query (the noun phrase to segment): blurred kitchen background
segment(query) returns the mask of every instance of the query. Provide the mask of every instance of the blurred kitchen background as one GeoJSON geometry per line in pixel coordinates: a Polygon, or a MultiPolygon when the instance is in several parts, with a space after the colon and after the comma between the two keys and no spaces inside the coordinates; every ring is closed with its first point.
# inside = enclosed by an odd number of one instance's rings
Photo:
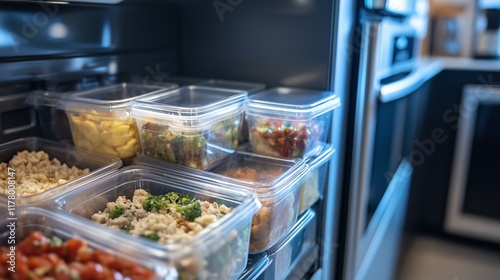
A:
{"type": "Polygon", "coordinates": [[[441,279],[446,280],[482,279],[487,280],[500,279],[500,205],[498,169],[498,152],[496,147],[500,142],[498,131],[499,124],[500,64],[500,0],[431,0],[417,2],[421,18],[428,18],[425,37],[421,49],[423,57],[437,59],[442,62],[443,71],[433,79],[427,107],[425,124],[418,139],[426,158],[420,166],[414,166],[413,182],[408,207],[405,236],[402,242],[402,251],[396,277],[401,280],[441,279]],[[442,132],[443,142],[429,141],[437,131],[442,132]]]}

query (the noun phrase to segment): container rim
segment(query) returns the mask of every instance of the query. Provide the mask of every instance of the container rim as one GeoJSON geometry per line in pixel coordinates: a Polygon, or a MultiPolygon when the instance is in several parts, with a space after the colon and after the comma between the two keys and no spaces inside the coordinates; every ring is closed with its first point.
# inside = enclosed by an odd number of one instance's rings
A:
{"type": "Polygon", "coordinates": [[[203,120],[206,122],[212,122],[224,118],[229,115],[242,111],[246,99],[249,94],[245,91],[211,87],[197,86],[185,86],[165,91],[158,92],[138,98],[132,101],[131,111],[133,116],[139,118],[151,117],[167,121],[180,121],[184,120],[188,121],[203,120]],[[227,97],[218,101],[210,103],[206,105],[189,107],[187,106],[178,106],[155,102],[170,95],[181,94],[188,91],[195,91],[199,90],[211,92],[226,94],[227,97]]]}
{"type": "MultiPolygon", "coordinates": [[[[255,183],[226,176],[207,170],[196,170],[183,166],[161,161],[157,159],[151,158],[140,153],[139,152],[136,158],[139,165],[146,165],[166,174],[180,175],[186,178],[193,178],[199,181],[209,181],[216,184],[224,181],[225,186],[235,189],[244,189],[252,192],[257,196],[259,200],[271,197],[275,197],[276,201],[280,201],[283,197],[299,187],[302,182],[306,180],[311,171],[305,162],[301,159],[287,160],[289,159],[271,158],[275,161],[289,162],[294,162],[291,168],[275,179],[273,183],[255,183]]],[[[265,159],[269,157],[237,150],[235,154],[251,155],[257,158],[265,159]]]]}
{"type": "Polygon", "coordinates": [[[298,219],[290,231],[276,244],[267,251],[269,257],[271,257],[282,250],[286,246],[288,245],[290,241],[306,227],[316,217],[316,213],[311,209],[307,209],[298,219]]]}
{"type": "MultiPolygon", "coordinates": [[[[340,98],[332,92],[328,97],[309,105],[296,105],[283,103],[279,103],[262,100],[257,99],[269,91],[263,91],[249,97],[246,102],[245,107],[245,112],[247,115],[266,116],[275,117],[276,115],[297,118],[297,120],[304,119],[310,119],[331,111],[337,108],[341,105],[340,98]]],[[[283,89],[292,90],[288,88],[273,88],[276,89],[283,89]]]]}
{"type": "Polygon", "coordinates": [[[177,84],[171,83],[167,83],[160,85],[147,85],[131,83],[125,83],[114,84],[93,89],[78,91],[66,92],[61,95],[57,105],[58,108],[66,111],[88,113],[89,110],[93,110],[103,112],[111,112],[117,114],[125,114],[130,108],[132,101],[138,98],[165,91],[170,90],[177,87],[177,84]],[[104,100],[85,97],[91,94],[104,93],[117,89],[126,89],[131,88],[132,90],[137,89],[144,91],[141,95],[121,99],[111,100],[104,100]]]}
{"type": "Polygon", "coordinates": [[[316,169],[330,159],[335,152],[336,151],[331,144],[327,144],[318,156],[306,159],[306,164],[310,167],[311,171],[316,169]]]}

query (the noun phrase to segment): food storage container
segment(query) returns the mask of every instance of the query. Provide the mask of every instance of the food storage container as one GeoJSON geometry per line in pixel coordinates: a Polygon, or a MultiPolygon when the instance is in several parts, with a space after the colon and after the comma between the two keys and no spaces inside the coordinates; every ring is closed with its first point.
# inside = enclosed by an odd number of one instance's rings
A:
{"type": "Polygon", "coordinates": [[[265,89],[265,85],[266,84],[235,81],[227,80],[211,79],[205,80],[195,84],[197,86],[201,86],[205,87],[218,88],[233,90],[244,91],[251,95],[257,92],[261,91],[265,89]]]}
{"type": "MultiPolygon", "coordinates": [[[[176,271],[172,268],[148,258],[146,254],[126,242],[114,238],[113,234],[95,229],[79,222],[64,214],[51,212],[45,209],[33,207],[18,207],[15,212],[15,216],[10,216],[6,213],[2,213],[0,223],[1,227],[0,236],[0,245],[5,251],[1,254],[2,266],[11,267],[7,261],[11,260],[11,246],[15,246],[17,250],[21,250],[21,243],[30,236],[33,243],[37,240],[32,234],[38,232],[50,239],[50,246],[54,248],[73,238],[72,245],[78,245],[74,240],[84,241],[90,249],[108,253],[115,258],[106,257],[106,261],[116,264],[113,268],[125,273],[126,269],[121,270],[119,265],[127,265],[128,271],[145,272],[137,275],[138,279],[154,279],[158,280],[177,279],[176,271]],[[140,267],[140,269],[132,270],[133,267],[140,267]]],[[[27,268],[20,256],[20,251],[15,251],[14,263],[16,272],[16,279],[28,279],[28,276],[23,277],[23,273],[27,268]]],[[[31,266],[37,264],[48,266],[38,259],[32,259],[31,266]]],[[[53,251],[51,258],[56,254],[62,259],[66,258],[62,252],[53,251]]],[[[34,274],[48,273],[42,268],[38,267],[38,270],[32,270],[34,274]]],[[[0,279],[12,279],[3,274],[0,269],[0,279]]],[[[24,251],[29,250],[28,243],[22,246],[24,251]]],[[[111,269],[112,265],[107,266],[101,261],[100,265],[111,269]]],[[[102,256],[100,260],[104,260],[102,253],[96,252],[102,256]]],[[[73,277],[79,276],[73,273],[73,277]]],[[[82,262],[81,258],[78,262],[82,262]]]]}
{"type": "MultiPolygon", "coordinates": [[[[55,158],[69,167],[75,166],[80,169],[89,168],[89,173],[39,193],[25,196],[18,196],[16,199],[16,205],[22,205],[42,203],[53,197],[57,194],[65,190],[72,191],[83,183],[96,178],[111,171],[116,170],[122,166],[122,162],[119,158],[98,154],[83,150],[77,149],[70,145],[66,145],[34,137],[32,138],[24,138],[6,143],[0,145],[0,162],[5,164],[0,165],[0,182],[8,183],[8,173],[9,162],[17,153],[25,150],[29,152],[36,151],[43,151],[48,154],[51,161],[55,158]]],[[[8,186],[0,186],[0,205],[6,203],[9,194],[4,193],[8,186]]],[[[20,176],[28,176],[20,170],[14,170],[16,180],[15,185],[19,188],[19,181],[20,176]]],[[[35,175],[38,181],[44,179],[37,176],[43,175],[35,175]]],[[[15,191],[19,195],[19,189],[15,191]]],[[[53,170],[56,173],[61,171],[53,170]]],[[[32,162],[37,162],[34,158],[32,162]]]]}
{"type": "Polygon", "coordinates": [[[159,86],[152,86],[122,83],[85,91],[69,93],[64,94],[58,104],[58,108],[64,109],[69,119],[73,141],[76,147],[83,149],[126,159],[133,157],[141,148],[139,134],[137,127],[136,120],[131,117],[130,106],[132,100],[144,95],[176,87],[175,84],[159,86]]]}
{"type": "Polygon", "coordinates": [[[315,157],[305,159],[306,164],[309,166],[310,172],[309,176],[307,178],[303,183],[301,187],[300,203],[299,208],[299,215],[301,214],[315,203],[320,197],[323,191],[325,183],[329,169],[329,163],[334,151],[333,147],[329,144],[327,144],[319,155],[315,157]]]}
{"type": "Polygon", "coordinates": [[[271,264],[258,279],[261,280],[276,280],[285,279],[300,260],[314,247],[316,236],[316,230],[317,224],[316,215],[313,210],[309,209],[303,214],[291,230],[282,241],[267,251],[267,253],[271,261],[271,264]]]}
{"type": "MultiPolygon", "coordinates": [[[[246,91],[249,96],[261,91],[265,89],[265,84],[258,83],[240,82],[236,81],[222,80],[210,79],[212,80],[206,80],[196,84],[200,86],[219,88],[229,89],[246,91]]],[[[241,143],[248,140],[249,136],[248,131],[248,125],[245,119],[243,114],[241,127],[239,131],[238,138],[238,142],[241,143]]]]}
{"type": "Polygon", "coordinates": [[[323,147],[327,138],[333,110],[340,105],[339,99],[332,92],[328,92],[280,87],[263,91],[249,97],[245,107],[245,116],[248,123],[250,143],[254,152],[263,155],[286,158],[296,158],[311,157],[317,155],[323,147]]]}
{"type": "Polygon", "coordinates": [[[140,132],[142,148],[145,155],[173,163],[199,169],[204,169],[234,152],[238,145],[237,137],[241,122],[244,102],[247,96],[246,92],[242,91],[193,86],[187,86],[137,99],[133,102],[132,109],[133,115],[137,120],[140,132]]]}
{"type": "Polygon", "coordinates": [[[38,115],[37,119],[40,125],[41,132],[44,139],[71,142],[71,132],[69,122],[65,111],[57,108],[57,103],[63,93],[50,91],[37,90],[29,93],[25,101],[25,103],[33,106],[36,110],[38,115]]]}
{"type": "MultiPolygon", "coordinates": [[[[261,205],[251,192],[243,190],[229,190],[215,184],[197,181],[172,174],[163,174],[151,168],[131,166],[119,170],[89,184],[78,191],[61,194],[55,201],[52,207],[72,214],[75,218],[96,228],[106,230],[118,240],[122,240],[139,249],[151,259],[155,259],[173,266],[177,269],[180,279],[237,279],[245,268],[247,260],[251,222],[252,217],[261,205]],[[217,204],[222,211],[222,205],[233,208],[229,213],[209,215],[204,214],[190,222],[186,219],[177,217],[174,221],[159,217],[157,207],[165,203],[157,200],[141,200],[139,194],[145,191],[154,196],[161,195],[171,196],[170,192],[175,192],[184,199],[186,194],[202,201],[201,207],[217,204]],[[180,239],[168,244],[161,244],[155,241],[164,237],[164,231],[177,230],[173,238],[187,237],[180,232],[180,228],[194,232],[201,230],[189,239],[180,239]],[[135,195],[134,201],[143,209],[139,210],[130,204],[117,213],[116,205],[108,202],[123,201],[120,195],[131,199],[135,195]],[[111,206],[107,225],[101,224],[103,215],[98,212],[111,206]],[[205,227],[199,229],[199,223],[205,223],[205,227]],[[146,221],[139,224],[137,217],[146,221]],[[137,219],[133,224],[127,222],[131,220],[137,219]],[[115,226],[116,230],[106,226],[115,226]],[[151,211],[146,216],[144,211],[151,211]]],[[[176,215],[185,210],[178,210],[177,205],[167,211],[176,215]],[[176,213],[171,211],[182,211],[176,213]]]]}
{"type": "Polygon", "coordinates": [[[290,230],[297,219],[301,186],[309,173],[309,169],[302,159],[284,159],[268,157],[241,151],[237,151],[236,153],[226,158],[217,164],[204,171],[198,170],[193,170],[166,163],[160,163],[156,160],[138,154],[137,163],[162,170],[164,174],[172,174],[202,181],[209,181],[223,186],[228,189],[246,189],[254,192],[261,203],[262,207],[253,218],[252,223],[250,242],[250,253],[254,254],[266,251],[277,242],[290,230]]]}
{"type": "Polygon", "coordinates": [[[269,258],[268,259],[266,252],[258,254],[250,255],[249,254],[248,259],[247,266],[242,274],[239,279],[240,280],[256,280],[267,268],[271,264],[269,258]]]}

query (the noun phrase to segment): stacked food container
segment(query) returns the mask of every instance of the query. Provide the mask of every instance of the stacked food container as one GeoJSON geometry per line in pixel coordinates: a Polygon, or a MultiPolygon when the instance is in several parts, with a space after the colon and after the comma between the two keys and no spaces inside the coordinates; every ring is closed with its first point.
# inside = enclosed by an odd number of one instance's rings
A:
{"type": "Polygon", "coordinates": [[[123,84],[112,85],[96,89],[74,93],[68,93],[63,95],[58,103],[58,107],[66,112],[69,120],[74,145],[79,148],[118,157],[126,161],[133,157],[141,148],[139,141],[139,136],[135,119],[131,117],[130,110],[131,101],[136,98],[157,92],[167,89],[176,87],[176,84],[157,86],[153,86],[123,83],[123,84]]]}
{"type": "MultiPolygon", "coordinates": [[[[70,123],[74,147],[34,138],[1,145],[3,169],[18,164],[31,167],[39,162],[32,158],[12,160],[17,151],[45,151],[49,161],[63,161],[69,167],[89,168],[86,173],[36,195],[15,198],[21,205],[16,212],[23,217],[19,242],[26,238],[21,248],[26,248],[33,240],[63,247],[76,243],[89,248],[84,250],[104,250],[106,255],[127,263],[140,279],[280,279],[289,275],[294,265],[315,246],[317,221],[313,207],[322,194],[329,162],[334,150],[328,143],[327,135],[333,111],[340,103],[331,92],[283,88],[264,90],[264,85],[215,80],[209,80],[195,85],[169,88],[145,87],[141,85],[123,84],[63,95],[57,106],[66,112],[70,123]],[[122,160],[133,166],[121,168],[122,160]]],[[[67,260],[66,273],[102,273],[94,270],[82,271],[96,263],[73,263],[77,260],[67,255],[59,258],[67,260]]],[[[49,268],[30,271],[41,278],[51,276],[49,268]]],[[[0,203],[7,207],[9,195],[1,195],[0,203]]],[[[2,235],[2,246],[6,246],[9,232],[2,235]]]]}

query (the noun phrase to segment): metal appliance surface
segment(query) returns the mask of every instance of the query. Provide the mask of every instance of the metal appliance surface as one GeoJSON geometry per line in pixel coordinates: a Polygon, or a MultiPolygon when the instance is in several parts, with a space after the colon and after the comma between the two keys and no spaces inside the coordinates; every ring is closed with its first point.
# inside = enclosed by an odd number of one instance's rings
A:
{"type": "Polygon", "coordinates": [[[358,30],[361,35],[356,102],[351,105],[354,114],[352,147],[352,159],[346,175],[350,179],[344,188],[350,189],[347,222],[346,251],[343,279],[393,279],[399,252],[399,243],[402,235],[409,188],[412,174],[412,159],[416,125],[421,107],[419,103],[419,92],[424,84],[439,71],[437,65],[421,63],[419,56],[419,41],[416,30],[404,21],[387,17],[377,21],[364,21],[358,30]]]}

